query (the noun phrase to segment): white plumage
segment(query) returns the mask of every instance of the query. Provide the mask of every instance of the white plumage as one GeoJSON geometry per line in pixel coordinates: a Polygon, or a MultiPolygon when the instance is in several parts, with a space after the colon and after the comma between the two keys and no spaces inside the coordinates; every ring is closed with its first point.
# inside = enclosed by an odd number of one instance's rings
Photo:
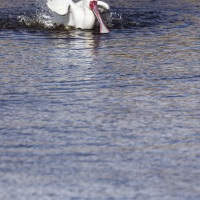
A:
{"type": "Polygon", "coordinates": [[[100,16],[98,8],[99,7],[101,11],[104,10],[109,10],[109,7],[110,8],[108,4],[102,1],[92,0],[81,0],[75,3],[74,1],[70,0],[47,0],[47,4],[50,10],[62,17],[63,21],[63,24],[67,27],[69,26],[82,29],[91,29],[94,27],[95,21],[95,15],[98,20],[100,24],[100,32],[103,33],[108,33],[109,31],[103,22],[100,16]]]}

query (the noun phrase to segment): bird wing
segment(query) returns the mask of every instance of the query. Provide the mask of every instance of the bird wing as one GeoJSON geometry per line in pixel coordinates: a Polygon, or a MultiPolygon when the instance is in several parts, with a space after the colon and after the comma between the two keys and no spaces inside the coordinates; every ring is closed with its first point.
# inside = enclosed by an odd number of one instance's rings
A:
{"type": "Polygon", "coordinates": [[[56,13],[60,15],[66,15],[68,13],[69,7],[72,2],[71,0],[47,0],[47,4],[46,2],[47,5],[50,9],[51,10],[56,13]]]}
{"type": "Polygon", "coordinates": [[[97,4],[100,12],[103,12],[110,9],[110,6],[106,3],[102,1],[97,1],[97,4]]]}

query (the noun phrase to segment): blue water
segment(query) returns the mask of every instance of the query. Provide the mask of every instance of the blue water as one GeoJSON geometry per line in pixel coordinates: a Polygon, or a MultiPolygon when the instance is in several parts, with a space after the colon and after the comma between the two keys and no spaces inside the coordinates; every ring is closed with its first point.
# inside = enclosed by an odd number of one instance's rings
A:
{"type": "Polygon", "coordinates": [[[100,35],[97,29],[89,31],[76,30],[50,29],[39,25],[37,20],[38,8],[42,5],[37,2],[26,1],[26,6],[21,9],[22,5],[19,0],[14,6],[3,0],[0,7],[0,90],[0,199],[9,200],[51,200],[82,199],[93,200],[110,199],[123,200],[200,200],[200,168],[200,63],[199,59],[200,47],[200,4],[197,0],[167,1],[147,1],[135,2],[127,1],[121,5],[121,1],[107,1],[111,4],[112,22],[110,34],[100,35]],[[31,17],[31,24],[24,24],[19,21],[22,15],[31,17]]]}

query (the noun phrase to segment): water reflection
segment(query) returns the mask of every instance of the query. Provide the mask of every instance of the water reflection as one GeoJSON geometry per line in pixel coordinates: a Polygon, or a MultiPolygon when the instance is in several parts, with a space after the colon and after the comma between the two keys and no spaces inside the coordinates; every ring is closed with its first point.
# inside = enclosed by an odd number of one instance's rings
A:
{"type": "Polygon", "coordinates": [[[100,37],[102,37],[100,35],[96,35],[91,31],[85,31],[85,32],[76,30],[78,31],[74,31],[67,33],[51,33],[47,39],[48,39],[52,46],[51,50],[53,51],[49,53],[49,58],[54,60],[54,59],[58,58],[60,59],[55,61],[58,62],[62,62],[59,64],[66,63],[70,66],[71,65],[77,66],[76,65],[84,67],[89,67],[93,60],[95,55],[98,51],[94,51],[99,48],[100,37]]]}

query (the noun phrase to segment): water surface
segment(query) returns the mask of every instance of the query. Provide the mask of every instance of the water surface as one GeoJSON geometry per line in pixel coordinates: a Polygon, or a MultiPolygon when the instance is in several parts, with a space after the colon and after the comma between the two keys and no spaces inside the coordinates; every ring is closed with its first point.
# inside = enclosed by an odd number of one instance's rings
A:
{"type": "Polygon", "coordinates": [[[100,199],[155,200],[159,199],[168,200],[199,200],[200,196],[199,176],[200,154],[200,65],[199,57],[200,49],[200,4],[198,0],[164,1],[152,1],[144,0],[139,2],[125,1],[109,1],[111,8],[110,34],[100,35],[97,27],[90,31],[72,30],[68,31],[61,28],[48,28],[46,22],[42,24],[42,14],[48,14],[44,4],[30,0],[16,2],[3,0],[0,5],[0,143],[0,199],[10,200],[83,199],[100,199]]]}

